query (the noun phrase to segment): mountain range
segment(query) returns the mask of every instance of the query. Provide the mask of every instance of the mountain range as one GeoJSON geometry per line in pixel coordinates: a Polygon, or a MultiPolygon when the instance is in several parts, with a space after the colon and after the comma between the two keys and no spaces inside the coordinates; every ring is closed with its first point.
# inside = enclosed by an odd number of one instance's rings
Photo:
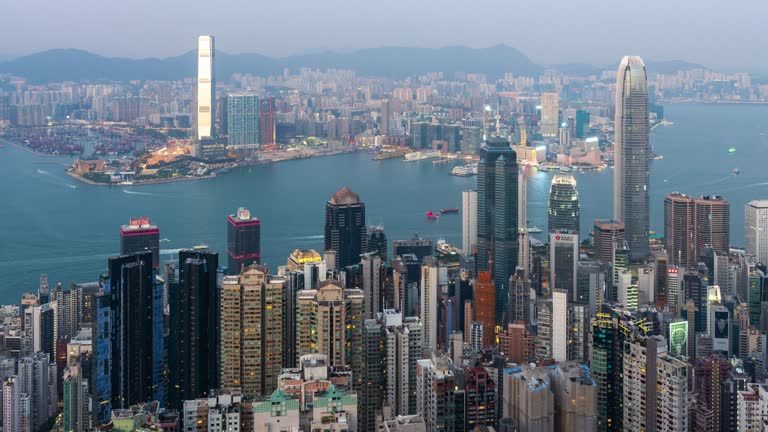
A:
{"type": "MultiPolygon", "coordinates": [[[[216,51],[216,72],[219,79],[226,79],[234,73],[247,73],[264,76],[279,74],[286,68],[296,69],[302,67],[351,69],[364,76],[376,76],[397,79],[429,72],[442,71],[450,78],[457,72],[481,72],[493,79],[501,77],[506,71],[516,75],[533,76],[540,74],[546,67],[535,63],[519,50],[505,45],[497,45],[492,47],[475,49],[461,46],[452,46],[439,48],[385,47],[358,50],[350,53],[323,52],[281,57],[271,57],[255,53],[233,54],[216,51]]],[[[53,49],[0,62],[0,73],[7,73],[23,77],[36,84],[67,81],[176,80],[194,76],[196,69],[196,56],[193,50],[175,57],[134,59],[103,56],[77,49],[53,49]]],[[[602,70],[615,68],[617,66],[599,67],[581,62],[548,66],[566,73],[582,75],[599,74],[602,70]]],[[[703,68],[703,66],[681,61],[647,62],[649,73],[667,73],[682,69],[703,68]]]]}

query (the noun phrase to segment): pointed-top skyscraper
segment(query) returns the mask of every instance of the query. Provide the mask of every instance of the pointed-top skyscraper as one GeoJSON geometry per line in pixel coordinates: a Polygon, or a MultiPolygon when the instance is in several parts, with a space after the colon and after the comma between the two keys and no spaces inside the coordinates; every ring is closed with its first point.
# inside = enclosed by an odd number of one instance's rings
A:
{"type": "Polygon", "coordinates": [[[336,256],[335,269],[343,269],[347,266],[360,263],[360,255],[367,251],[367,228],[365,222],[365,205],[360,199],[359,195],[345,186],[333,195],[326,205],[325,242],[325,250],[335,252],[336,256]]]}
{"type": "Polygon", "coordinates": [[[620,63],[617,76],[615,103],[614,189],[614,219],[623,222],[625,226],[625,237],[629,246],[631,258],[635,260],[645,258],[649,253],[649,208],[650,166],[651,150],[649,140],[648,93],[646,69],[642,59],[638,56],[625,56],[620,63]]]}

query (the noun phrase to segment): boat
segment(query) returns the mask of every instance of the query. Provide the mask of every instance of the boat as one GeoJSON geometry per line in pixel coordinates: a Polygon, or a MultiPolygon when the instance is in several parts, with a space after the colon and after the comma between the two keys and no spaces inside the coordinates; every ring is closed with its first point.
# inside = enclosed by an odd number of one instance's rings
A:
{"type": "Polygon", "coordinates": [[[443,239],[439,239],[437,242],[435,247],[436,251],[440,256],[455,255],[459,254],[462,251],[456,247],[449,244],[443,239]]]}
{"type": "Polygon", "coordinates": [[[459,209],[457,208],[441,208],[440,212],[441,214],[450,213],[458,213],[459,209]]]}
{"type": "Polygon", "coordinates": [[[529,233],[541,233],[542,231],[541,229],[536,226],[532,226],[534,227],[529,227],[528,230],[529,233]]]}
{"type": "Polygon", "coordinates": [[[426,218],[429,220],[436,220],[439,218],[439,214],[437,214],[431,211],[428,211],[426,214],[426,218]]]}
{"type": "Polygon", "coordinates": [[[732,171],[733,174],[736,175],[740,174],[740,169],[736,168],[735,167],[732,171]]]}
{"type": "Polygon", "coordinates": [[[407,154],[407,151],[400,150],[397,150],[393,151],[380,151],[374,158],[373,156],[373,160],[381,160],[390,159],[394,158],[401,157],[407,154]]]}
{"type": "Polygon", "coordinates": [[[417,152],[405,153],[404,157],[406,161],[415,161],[434,158],[438,157],[441,153],[437,151],[415,151],[417,152]]]}
{"type": "Polygon", "coordinates": [[[572,171],[573,170],[569,167],[565,165],[560,165],[559,167],[559,171],[562,173],[568,173],[572,171]]]}
{"type": "Polygon", "coordinates": [[[473,163],[454,167],[450,174],[455,176],[466,177],[470,176],[477,175],[478,169],[478,163],[473,163]]]}

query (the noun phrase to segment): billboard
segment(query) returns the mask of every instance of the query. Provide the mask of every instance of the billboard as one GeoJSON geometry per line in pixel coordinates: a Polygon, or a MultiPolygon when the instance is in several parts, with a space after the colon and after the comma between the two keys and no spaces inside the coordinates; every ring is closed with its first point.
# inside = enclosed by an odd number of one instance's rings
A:
{"type": "Polygon", "coordinates": [[[715,351],[729,352],[729,312],[724,306],[718,306],[713,309],[713,315],[711,319],[711,326],[713,349],[715,351]]]}
{"type": "Polygon", "coordinates": [[[673,354],[683,356],[688,356],[688,351],[687,345],[688,341],[688,321],[678,321],[670,323],[669,330],[669,351],[673,354]]]}

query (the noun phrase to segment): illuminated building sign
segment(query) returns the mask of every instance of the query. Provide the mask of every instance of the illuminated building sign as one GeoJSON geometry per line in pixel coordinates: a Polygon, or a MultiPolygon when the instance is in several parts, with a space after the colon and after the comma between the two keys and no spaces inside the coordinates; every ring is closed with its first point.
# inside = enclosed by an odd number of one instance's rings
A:
{"type": "Polygon", "coordinates": [[[300,264],[318,262],[322,261],[322,257],[318,256],[312,256],[308,257],[302,257],[298,259],[297,258],[297,263],[300,264]]]}
{"type": "Polygon", "coordinates": [[[670,323],[669,332],[669,349],[673,354],[687,356],[688,328],[688,321],[679,321],[670,323]]]}
{"type": "Polygon", "coordinates": [[[129,224],[131,226],[136,226],[149,225],[150,223],[150,219],[148,218],[131,218],[129,224]]]}

